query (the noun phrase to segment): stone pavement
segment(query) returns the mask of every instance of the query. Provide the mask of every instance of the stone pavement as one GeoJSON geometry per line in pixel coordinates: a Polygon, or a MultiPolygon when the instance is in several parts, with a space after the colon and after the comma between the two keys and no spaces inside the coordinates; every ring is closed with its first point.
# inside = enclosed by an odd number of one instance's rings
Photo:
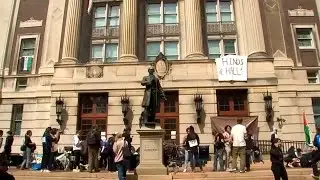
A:
{"type": "MultiPolygon", "coordinates": [[[[225,179],[234,180],[273,180],[274,178],[272,173],[270,169],[270,162],[266,161],[265,164],[256,164],[252,165],[252,171],[247,173],[239,174],[241,173],[217,172],[212,172],[212,165],[208,164],[206,168],[204,173],[197,172],[195,173],[185,173],[179,172],[175,174],[171,173],[166,176],[159,176],[155,175],[149,176],[137,176],[132,173],[129,173],[127,180],[227,180],[225,179]]],[[[22,171],[11,168],[9,172],[15,176],[16,180],[84,180],[116,180],[117,178],[116,173],[110,173],[106,172],[94,173],[80,172],[82,173],[66,172],[60,172],[42,173],[38,171],[22,171]]],[[[312,170],[309,168],[293,168],[295,169],[288,168],[289,180],[312,180],[311,174],[312,170]]]]}

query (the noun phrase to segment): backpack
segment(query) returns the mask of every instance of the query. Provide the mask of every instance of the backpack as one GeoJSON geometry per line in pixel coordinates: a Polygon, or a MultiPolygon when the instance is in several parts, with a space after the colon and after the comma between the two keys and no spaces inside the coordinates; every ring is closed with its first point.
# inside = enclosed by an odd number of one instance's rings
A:
{"type": "Polygon", "coordinates": [[[95,131],[91,131],[88,136],[87,140],[87,144],[90,145],[97,145],[98,139],[95,131]]]}
{"type": "Polygon", "coordinates": [[[319,150],[320,146],[320,134],[317,134],[315,140],[314,144],[319,150]]]}

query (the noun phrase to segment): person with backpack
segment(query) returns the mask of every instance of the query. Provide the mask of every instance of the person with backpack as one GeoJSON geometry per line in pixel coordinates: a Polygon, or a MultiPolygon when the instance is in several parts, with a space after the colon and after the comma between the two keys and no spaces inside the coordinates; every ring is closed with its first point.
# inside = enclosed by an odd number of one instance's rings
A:
{"type": "Polygon", "coordinates": [[[315,128],[317,129],[317,133],[314,138],[313,144],[314,146],[312,154],[311,166],[313,171],[313,177],[315,178],[319,178],[319,173],[318,169],[317,164],[320,159],[320,129],[319,127],[315,128]]]}
{"type": "Polygon", "coordinates": [[[117,170],[116,169],[114,161],[115,155],[113,151],[113,145],[115,141],[115,136],[117,133],[118,132],[114,133],[113,133],[111,137],[109,137],[107,145],[107,149],[108,153],[107,151],[108,156],[107,154],[108,165],[107,169],[109,172],[113,172],[117,170]]]}
{"type": "Polygon", "coordinates": [[[88,151],[89,159],[88,158],[89,164],[89,169],[88,169],[90,173],[97,172],[99,172],[99,162],[98,158],[100,146],[101,138],[101,134],[97,127],[97,126],[93,125],[92,130],[88,133],[87,140],[88,151]]]}

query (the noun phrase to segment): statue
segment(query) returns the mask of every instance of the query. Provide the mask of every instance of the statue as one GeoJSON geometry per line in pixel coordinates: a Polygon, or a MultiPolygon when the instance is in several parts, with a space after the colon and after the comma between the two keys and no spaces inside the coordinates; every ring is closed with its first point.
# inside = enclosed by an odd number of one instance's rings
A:
{"type": "Polygon", "coordinates": [[[142,108],[143,106],[144,110],[141,114],[140,121],[140,126],[142,125],[146,126],[151,125],[155,125],[156,123],[155,121],[156,111],[160,106],[160,100],[161,98],[165,100],[166,101],[167,100],[160,84],[159,80],[154,74],[155,70],[153,66],[151,66],[148,70],[149,74],[150,75],[143,77],[141,84],[143,86],[145,86],[145,90],[143,99],[142,104],[142,108]]]}

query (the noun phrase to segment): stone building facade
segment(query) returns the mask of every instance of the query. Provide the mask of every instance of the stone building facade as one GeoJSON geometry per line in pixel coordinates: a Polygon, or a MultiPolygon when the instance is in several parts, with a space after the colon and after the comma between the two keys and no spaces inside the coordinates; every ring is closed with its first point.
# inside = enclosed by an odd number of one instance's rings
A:
{"type": "Polygon", "coordinates": [[[123,120],[121,97],[126,94],[130,99],[130,110],[127,114],[133,137],[133,145],[139,147],[139,137],[136,131],[139,127],[139,118],[142,111],[141,105],[144,89],[140,83],[148,68],[161,51],[169,61],[161,65],[163,76],[161,84],[168,97],[168,101],[162,103],[156,119],[166,131],[166,139],[171,139],[171,133],[175,133],[176,143],[181,142],[187,127],[193,125],[201,140],[201,144],[212,145],[212,117],[222,116],[229,118],[256,116],[259,139],[269,140],[271,127],[277,127],[281,138],[287,140],[304,140],[302,115],[304,111],[313,131],[316,123],[320,123],[319,35],[319,4],[314,0],[303,1],[295,0],[214,0],[93,0],[93,5],[88,14],[89,0],[17,0],[2,2],[0,14],[1,33],[0,42],[1,97],[0,112],[0,129],[6,131],[11,129],[15,133],[14,152],[18,152],[23,136],[28,129],[33,130],[33,140],[38,144],[45,128],[49,126],[59,128],[56,119],[56,99],[61,96],[65,105],[62,115],[64,131],[60,141],[61,146],[70,145],[72,136],[78,130],[88,130],[94,123],[109,135],[114,132],[121,132],[125,127],[123,120]],[[244,82],[219,82],[215,59],[228,54],[233,54],[248,57],[248,79],[244,82]],[[267,122],[264,96],[266,92],[271,93],[273,114],[271,122],[267,122]],[[203,99],[203,109],[200,122],[197,122],[194,98],[194,94],[201,94],[203,99]]]}

